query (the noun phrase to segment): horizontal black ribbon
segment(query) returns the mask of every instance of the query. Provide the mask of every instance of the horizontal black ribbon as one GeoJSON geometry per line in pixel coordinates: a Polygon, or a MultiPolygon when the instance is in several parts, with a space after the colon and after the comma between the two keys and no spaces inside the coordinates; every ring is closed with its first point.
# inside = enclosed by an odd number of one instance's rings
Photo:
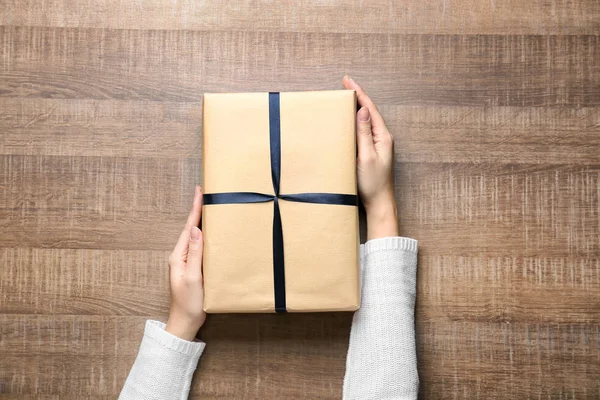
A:
{"type": "Polygon", "coordinates": [[[274,201],[273,234],[273,263],[275,312],[286,312],[285,266],[284,259],[283,234],[279,204],[279,199],[288,201],[318,204],[357,206],[358,200],[357,195],[330,193],[311,193],[279,194],[280,180],[281,148],[280,125],[280,101],[278,92],[269,92],[269,99],[270,156],[271,160],[271,171],[274,195],[252,192],[232,192],[203,194],[203,201],[204,205],[227,204],[237,204],[258,203],[274,201]]]}

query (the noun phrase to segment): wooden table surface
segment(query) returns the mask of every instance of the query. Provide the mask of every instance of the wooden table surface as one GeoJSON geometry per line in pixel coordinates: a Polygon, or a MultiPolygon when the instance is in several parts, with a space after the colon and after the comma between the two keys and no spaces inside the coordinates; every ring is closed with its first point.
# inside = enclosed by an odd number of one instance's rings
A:
{"type": "MultiPolygon", "coordinates": [[[[419,239],[418,295],[416,315],[422,399],[598,399],[600,395],[600,6],[599,0],[506,0],[483,2],[467,0],[276,1],[106,0],[2,0],[0,4],[0,393],[2,399],[49,398],[74,399],[116,398],[136,355],[146,318],[166,319],[168,308],[167,258],[183,225],[196,183],[201,181],[201,109],[203,92],[335,89],[346,72],[362,83],[378,104],[396,139],[396,186],[401,234],[419,239]]],[[[193,384],[192,399],[340,399],[351,315],[342,314],[210,316],[202,336],[209,343],[193,384]]]]}

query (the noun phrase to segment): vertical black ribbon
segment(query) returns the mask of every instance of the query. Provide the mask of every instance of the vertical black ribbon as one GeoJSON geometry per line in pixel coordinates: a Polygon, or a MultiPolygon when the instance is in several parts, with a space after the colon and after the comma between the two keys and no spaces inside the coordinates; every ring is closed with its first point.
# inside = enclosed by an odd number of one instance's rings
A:
{"type": "Polygon", "coordinates": [[[269,92],[269,126],[271,173],[274,195],[252,192],[204,193],[203,200],[204,205],[257,203],[273,201],[274,207],[272,244],[273,248],[274,302],[276,312],[286,312],[286,294],[283,231],[279,204],[279,200],[318,204],[357,206],[358,200],[357,195],[329,193],[310,193],[280,194],[281,144],[280,111],[280,94],[276,92],[269,92]]]}
{"type": "Polygon", "coordinates": [[[281,152],[280,119],[280,97],[279,93],[269,93],[269,115],[271,171],[274,194],[274,206],[273,229],[272,237],[273,243],[273,264],[274,286],[274,299],[276,312],[286,312],[286,297],[284,260],[283,231],[279,206],[280,180],[281,152]]]}

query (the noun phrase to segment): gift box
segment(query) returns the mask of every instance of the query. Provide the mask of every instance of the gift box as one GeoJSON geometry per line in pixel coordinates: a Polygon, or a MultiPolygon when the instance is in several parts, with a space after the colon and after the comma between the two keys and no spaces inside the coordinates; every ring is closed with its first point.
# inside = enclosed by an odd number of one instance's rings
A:
{"type": "Polygon", "coordinates": [[[204,308],[207,313],[353,311],[359,307],[358,203],[356,179],[356,97],[354,91],[335,91],[205,94],[203,101],[203,204],[202,225],[204,241],[203,265],[204,283],[204,308]]]}

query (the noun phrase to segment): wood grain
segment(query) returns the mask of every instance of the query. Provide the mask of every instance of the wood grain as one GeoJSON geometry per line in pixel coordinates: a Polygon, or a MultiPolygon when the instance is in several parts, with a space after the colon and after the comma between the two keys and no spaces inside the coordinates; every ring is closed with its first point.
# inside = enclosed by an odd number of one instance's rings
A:
{"type": "Polygon", "coordinates": [[[542,165],[452,164],[397,164],[397,174],[400,184],[397,191],[403,193],[400,197],[400,227],[408,236],[419,237],[421,254],[461,255],[482,253],[487,256],[514,255],[543,257],[573,255],[597,257],[600,251],[600,238],[597,228],[600,224],[600,204],[598,194],[600,190],[600,172],[598,166],[581,166],[573,165],[551,166],[542,165]]]}
{"type": "Polygon", "coordinates": [[[574,398],[595,399],[599,390],[597,358],[600,331],[597,326],[549,324],[476,323],[464,321],[447,323],[424,323],[419,325],[420,333],[436,338],[420,345],[420,351],[425,354],[421,359],[420,375],[421,379],[421,398],[439,398],[441,393],[452,393],[465,398],[574,398]]]}
{"type": "MultiPolygon", "coordinates": [[[[402,162],[426,162],[471,163],[480,162],[538,164],[595,163],[600,144],[600,107],[497,107],[475,106],[414,106],[384,103],[379,107],[396,137],[396,158],[402,162]]],[[[197,158],[201,152],[200,130],[202,102],[190,102],[60,99],[44,98],[0,97],[0,120],[3,124],[3,140],[0,144],[0,155],[83,156],[164,158],[197,158]]]]}
{"type": "Polygon", "coordinates": [[[44,249],[33,247],[29,248],[0,248],[0,263],[4,270],[0,284],[0,291],[3,297],[2,309],[4,314],[103,315],[109,316],[122,315],[159,315],[167,313],[169,309],[167,251],[131,250],[44,249]]]}
{"type": "MultiPolygon", "coordinates": [[[[347,72],[364,85],[378,105],[395,137],[396,186],[401,232],[420,241],[416,319],[421,399],[597,399],[600,395],[600,41],[600,3],[594,0],[423,1],[315,2],[121,1],[7,0],[0,3],[0,399],[109,399],[117,396],[136,355],[146,318],[166,320],[169,300],[166,260],[185,220],[194,187],[201,179],[201,113],[203,92],[328,89],[340,88],[339,80],[347,72]]],[[[191,390],[193,399],[340,399],[351,314],[340,314],[211,316],[201,335],[208,344],[191,390]]]]}
{"type": "Polygon", "coordinates": [[[424,1],[413,0],[400,2],[385,0],[374,0],[367,2],[346,2],[342,0],[315,2],[305,0],[295,1],[293,7],[286,2],[268,1],[242,1],[231,3],[214,0],[199,2],[192,0],[169,2],[158,0],[149,0],[141,2],[125,2],[114,0],[105,0],[90,2],[83,0],[70,1],[60,0],[7,0],[0,7],[2,25],[80,27],[157,30],[161,29],[227,31],[245,31],[249,30],[270,31],[366,33],[504,34],[598,34],[600,30],[600,6],[595,0],[562,0],[550,2],[543,0],[522,1],[512,0],[485,2],[474,2],[467,0],[456,0],[451,3],[442,0],[424,1]]]}
{"type": "Polygon", "coordinates": [[[572,324],[593,326],[597,321],[600,304],[600,260],[596,258],[570,257],[523,257],[506,255],[502,257],[466,256],[420,256],[421,263],[432,266],[431,270],[421,270],[418,289],[421,294],[417,318],[425,322],[495,322],[508,324],[572,324]]]}
{"type": "Polygon", "coordinates": [[[403,162],[452,163],[537,164],[549,165],[564,164],[597,164],[600,145],[600,108],[568,107],[486,107],[448,106],[385,106],[380,108],[388,123],[388,127],[395,133],[396,159],[403,162]]]}
{"type": "Polygon", "coordinates": [[[0,73],[0,97],[143,100],[152,101],[200,101],[203,92],[246,90],[296,90],[340,88],[340,78],[346,72],[363,81],[379,104],[502,106],[551,106],[600,107],[600,35],[555,36],[443,35],[346,34],[255,32],[110,30],[94,29],[19,27],[1,27],[0,40],[4,43],[0,73]],[[378,66],[376,76],[372,76],[373,64],[378,66]],[[38,66],[42,59],[45,64],[41,70],[38,66]],[[63,49],[70,49],[67,58],[63,49]]]}
{"type": "MultiPolygon", "coordinates": [[[[212,345],[204,354],[199,372],[205,378],[197,380],[194,392],[207,398],[220,399],[250,396],[273,398],[286,398],[298,396],[302,399],[339,396],[339,386],[331,383],[342,380],[351,315],[347,313],[290,315],[280,318],[274,315],[221,315],[212,317],[203,331],[202,338],[212,345]],[[287,374],[280,373],[283,367],[295,370],[294,379],[286,382],[287,374]],[[235,363],[222,363],[223,357],[239,361],[235,363]]],[[[119,392],[135,358],[143,332],[145,317],[93,316],[74,315],[66,316],[4,315],[0,320],[0,331],[3,339],[0,343],[0,355],[13,368],[0,371],[3,392],[15,393],[70,396],[79,393],[90,396],[115,394],[119,392]]]]}
{"type": "Polygon", "coordinates": [[[202,103],[168,102],[113,100],[98,100],[6,97],[0,99],[0,119],[3,125],[3,140],[0,144],[0,154],[9,155],[84,156],[164,158],[176,159],[184,157],[197,158],[201,152],[201,141],[200,130],[202,115],[202,103]]]}

